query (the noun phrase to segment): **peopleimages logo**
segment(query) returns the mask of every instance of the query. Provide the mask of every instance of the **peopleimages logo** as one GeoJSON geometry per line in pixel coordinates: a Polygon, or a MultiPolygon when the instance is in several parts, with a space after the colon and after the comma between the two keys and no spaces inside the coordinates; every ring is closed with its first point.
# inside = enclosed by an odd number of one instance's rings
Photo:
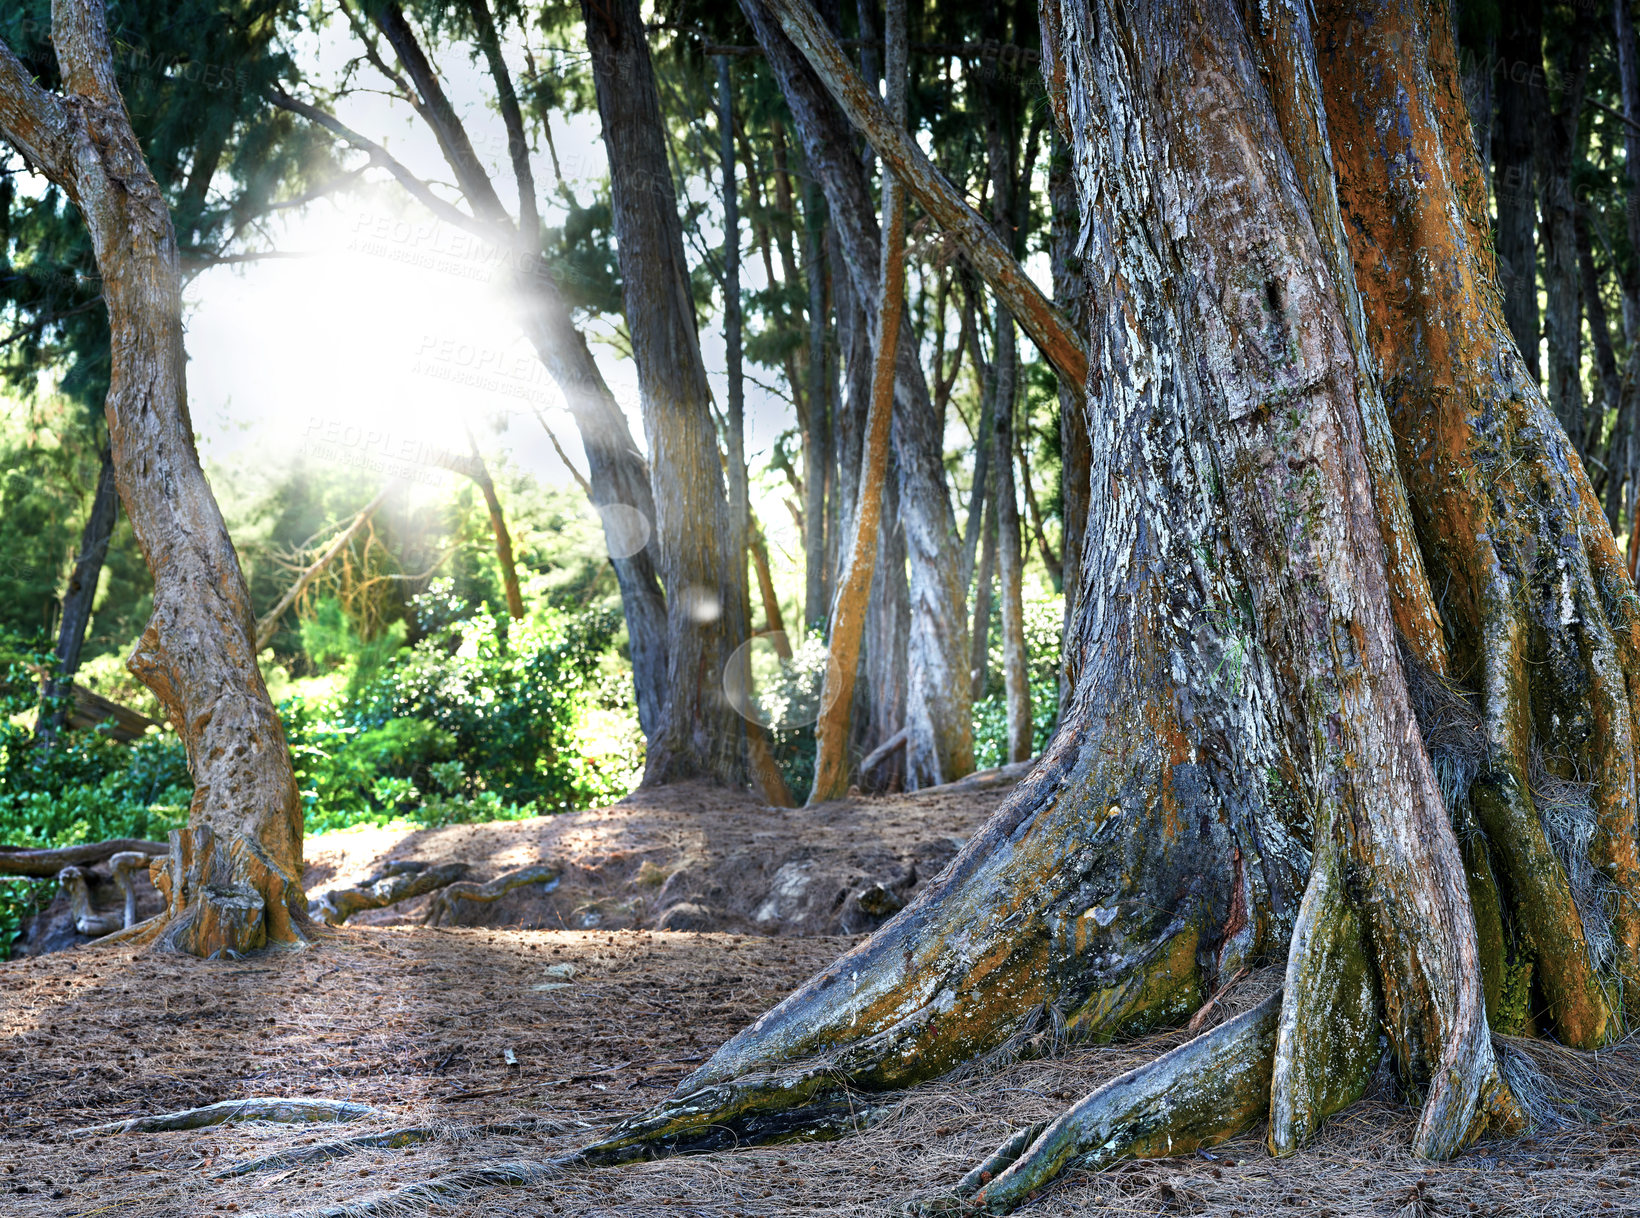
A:
{"type": "Polygon", "coordinates": [[[443,472],[465,455],[451,449],[413,437],[395,436],[391,431],[365,427],[319,416],[311,416],[302,441],[301,455],[328,463],[375,472],[384,476],[431,486],[442,485],[443,472]]]}
{"type": "Polygon", "coordinates": [[[533,354],[513,355],[502,349],[424,334],[417,344],[413,372],[450,383],[524,401],[537,407],[557,405],[561,396],[542,363],[533,354]]]}

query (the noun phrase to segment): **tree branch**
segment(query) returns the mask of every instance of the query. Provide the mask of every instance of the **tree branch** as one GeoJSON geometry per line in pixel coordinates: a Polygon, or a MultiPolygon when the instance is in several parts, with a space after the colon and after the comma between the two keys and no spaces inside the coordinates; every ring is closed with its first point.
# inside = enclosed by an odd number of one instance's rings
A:
{"type": "Polygon", "coordinates": [[[0,41],[0,135],[49,179],[73,193],[70,163],[68,114],[57,95],[39,86],[21,63],[4,43],[0,41]]]}
{"type": "Polygon", "coordinates": [[[767,0],[785,33],[799,49],[854,126],[935,221],[955,240],[971,263],[1063,377],[1080,387],[1087,382],[1086,345],[1028,276],[989,224],[966,202],[958,190],[935,168],[907,130],[894,124],[882,104],[848,60],[808,0],[767,0]]]}
{"type": "Polygon", "coordinates": [[[52,0],[52,41],[62,75],[69,92],[108,107],[123,107],[106,27],[106,15],[103,0],[52,0]]]}
{"type": "Polygon", "coordinates": [[[438,217],[487,239],[511,241],[514,235],[509,227],[498,230],[499,226],[469,215],[432,192],[431,188],[377,143],[348,127],[328,112],[291,96],[276,85],[270,95],[277,106],[307,119],[329,131],[353,148],[369,155],[372,164],[385,169],[414,197],[438,217]]]}
{"type": "Polygon", "coordinates": [[[530,158],[530,149],[515,88],[507,67],[494,20],[487,0],[468,0],[468,8],[473,18],[479,41],[497,89],[498,105],[508,137],[508,147],[519,195],[519,231],[528,242],[537,242],[540,222],[530,158]]]}

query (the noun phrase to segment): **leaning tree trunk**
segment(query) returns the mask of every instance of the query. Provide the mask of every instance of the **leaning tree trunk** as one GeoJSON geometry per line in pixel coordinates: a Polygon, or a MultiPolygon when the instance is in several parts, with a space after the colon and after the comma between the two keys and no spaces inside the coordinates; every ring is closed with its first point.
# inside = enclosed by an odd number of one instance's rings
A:
{"type": "Polygon", "coordinates": [[[235,551],[198,459],[185,396],[185,361],[177,248],[167,204],[146,165],[119,92],[100,0],[57,0],[53,7],[53,38],[66,94],[41,90],[9,51],[0,46],[0,133],[61,188],[80,210],[91,236],[109,317],[112,363],[105,407],[120,497],[155,580],[153,614],[127,666],[160,698],[186,747],[195,787],[187,829],[172,834],[171,854],[157,879],[168,904],[162,932],[168,944],[198,956],[241,953],[273,942],[295,944],[306,940],[306,901],[301,888],[302,814],[283,730],[257,666],[249,595],[235,551]]]}
{"type": "MultiPolygon", "coordinates": [[[[1077,598],[1090,499],[1091,454],[1084,388],[1061,375],[1057,378],[1060,409],[1062,557],[1064,607],[1059,686],[1059,704],[1066,705],[1076,684],[1079,665],[1077,656],[1068,645],[1078,611],[1077,598]]],[[[1085,327],[1086,278],[1075,247],[1080,229],[1075,183],[1071,171],[1069,150],[1062,135],[1055,131],[1050,163],[1049,184],[1052,224],[1051,266],[1055,302],[1079,331],[1085,327]]]]}
{"type": "Polygon", "coordinates": [[[112,450],[106,446],[101,449],[99,474],[90,509],[62,603],[55,666],[44,683],[42,703],[36,725],[36,739],[43,745],[50,746],[66,721],[72,680],[77,672],[85,638],[93,610],[97,587],[117,518],[118,499],[112,450]]]}
{"type": "Polygon", "coordinates": [[[656,85],[638,0],[584,0],[583,11],[604,135],[610,154],[612,203],[626,312],[643,403],[663,581],[667,591],[667,703],[660,731],[648,743],[644,782],[652,784],[705,775],[736,786],[748,777],[744,725],[723,691],[723,676],[735,650],[746,638],[744,554],[737,553],[695,318],[656,85]]]}

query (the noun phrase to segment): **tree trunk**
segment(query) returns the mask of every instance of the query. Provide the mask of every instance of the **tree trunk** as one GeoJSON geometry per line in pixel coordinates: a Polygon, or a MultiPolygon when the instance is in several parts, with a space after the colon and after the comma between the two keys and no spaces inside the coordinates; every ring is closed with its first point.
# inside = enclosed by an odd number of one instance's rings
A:
{"type": "MultiPolygon", "coordinates": [[[[1083,556],[1090,503],[1091,448],[1084,385],[1070,382],[1062,375],[1057,378],[1060,409],[1062,558],[1064,608],[1058,704],[1067,707],[1078,678],[1081,660],[1071,645],[1082,591],[1083,556]]],[[[1053,223],[1051,251],[1051,267],[1055,303],[1078,332],[1084,332],[1087,307],[1087,281],[1077,249],[1080,221],[1070,151],[1063,136],[1055,130],[1050,164],[1049,185],[1053,223]]]]}
{"type": "MultiPolygon", "coordinates": [[[[871,392],[863,436],[863,463],[830,619],[828,662],[822,689],[820,716],[816,724],[815,778],[807,801],[810,805],[844,797],[850,784],[849,726],[879,542],[885,478],[887,474],[896,372],[905,289],[905,197],[893,176],[885,176],[883,184],[884,219],[871,392]]],[[[885,59],[891,110],[903,124],[906,106],[906,38],[902,0],[889,0],[885,59]]]]}
{"type": "Polygon", "coordinates": [[[612,204],[633,358],[638,372],[650,458],[662,576],[667,592],[667,702],[660,731],[649,740],[644,782],[649,785],[706,775],[733,786],[748,781],[744,725],[723,692],[723,675],[737,647],[746,639],[744,550],[736,554],[704,367],[701,356],[657,92],[638,0],[585,0],[583,11],[605,141],[610,151],[612,204]]]}
{"type": "Polygon", "coordinates": [[[1565,40],[1558,40],[1557,78],[1561,87],[1558,106],[1541,105],[1539,116],[1542,127],[1535,143],[1539,190],[1545,307],[1544,326],[1548,352],[1548,395],[1552,409],[1580,453],[1587,453],[1581,371],[1582,359],[1582,318],[1576,231],[1577,206],[1573,191],[1572,171],[1581,143],[1579,136],[1582,105],[1588,74],[1592,25],[1587,7],[1574,5],[1572,25],[1565,40]]]}
{"type": "MultiPolygon", "coordinates": [[[[907,652],[906,787],[912,790],[961,777],[973,768],[971,706],[962,676],[967,664],[962,592],[959,586],[955,522],[946,492],[942,441],[913,334],[904,326],[898,346],[892,436],[899,469],[900,521],[907,552],[911,617],[907,652]]],[[[762,0],[741,1],[796,122],[811,172],[819,179],[853,291],[866,309],[868,324],[874,326],[881,239],[876,213],[848,126],[762,0]]]]}
{"type": "Polygon", "coordinates": [[[804,479],[805,629],[823,629],[829,612],[829,596],[826,533],[826,470],[832,459],[826,333],[826,238],[821,213],[821,194],[811,176],[805,182],[805,254],[809,320],[807,416],[804,421],[804,479]]]}
{"type": "MultiPolygon", "coordinates": [[[[979,426],[975,434],[975,460],[964,529],[960,581],[966,593],[973,579],[976,558],[990,492],[990,466],[995,444],[989,440],[995,432],[996,366],[983,359],[977,325],[968,337],[972,359],[980,386],[981,405],[979,426]]],[[[974,312],[984,314],[981,306],[975,306],[974,312]]]]}
{"type": "Polygon", "coordinates": [[[983,537],[974,590],[973,602],[969,672],[972,699],[977,702],[985,696],[989,680],[990,623],[997,567],[998,527],[996,508],[996,491],[993,487],[982,503],[981,529],[983,537]]]}
{"type": "Polygon", "coordinates": [[[1575,217],[1581,305],[1592,341],[1596,379],[1596,391],[1586,413],[1583,451],[1598,468],[1591,476],[1592,487],[1598,499],[1610,475],[1611,448],[1604,433],[1606,413],[1618,410],[1621,400],[1621,375],[1618,369],[1605,302],[1601,292],[1601,277],[1594,261],[1588,217],[1580,206],[1575,217]]]}
{"type": "MultiPolygon", "coordinates": [[[[1395,621],[1433,610],[1397,606],[1381,530],[1362,403],[1378,401],[1354,341],[1371,342],[1398,434],[1422,460],[1404,463],[1421,532],[1447,495],[1484,505],[1485,483],[1453,477],[1436,436],[1472,443],[1481,383],[1471,382],[1447,419],[1429,418],[1456,394],[1413,393],[1418,378],[1525,377],[1500,313],[1484,288],[1484,226],[1459,205],[1445,140],[1471,172],[1476,167],[1443,8],[1326,8],[1313,50],[1306,5],[1274,7],[1251,35],[1235,3],[1189,9],[1162,3],[1046,11],[1045,72],[1073,147],[1094,289],[1089,415],[1094,498],[1076,627],[1080,680],[1040,765],[950,868],[878,933],[736,1037],[678,1087],[676,1101],[596,1144],[599,1155],[636,1142],[667,1112],[669,1146],[686,1147],[687,1114],[727,1096],[708,1118],[720,1126],[783,1093],[788,1107],[820,1097],[840,1079],[861,1090],[894,1089],[1039,1034],[1104,1037],[1183,1017],[1243,965],[1288,947],[1287,983],[1273,1004],[1200,1036],[1186,1055],[1089,1097],[1046,1131],[1016,1138],[964,1187],[982,1209],[1009,1210],[1077,1154],[1179,1153],[1270,1115],[1272,1149],[1286,1154],[1367,1086],[1383,1030],[1421,1111],[1413,1149],[1448,1156],[1485,1128],[1512,1129],[1520,1116],[1492,1058],[1484,982],[1499,936],[1479,937],[1471,884],[1495,932],[1499,893],[1466,867],[1441,789],[1479,814],[1509,884],[1508,917],[1546,961],[1545,1002],[1564,1038],[1597,1044],[1608,1022],[1581,984],[1552,891],[1560,864],[1538,852],[1472,737],[1454,741],[1453,718],[1509,746],[1483,724],[1500,694],[1511,716],[1524,707],[1504,679],[1485,678],[1478,712],[1440,676],[1444,651],[1403,668],[1395,621]],[[1331,269],[1344,230],[1364,235],[1356,257],[1368,307],[1358,329],[1331,269]],[[1314,224],[1338,213],[1332,178],[1307,171],[1336,155],[1346,225],[1314,224]],[[1136,1087],[1159,1116],[1112,1126],[1136,1087]],[[1493,349],[1401,346],[1451,335],[1488,338],[1493,349]],[[1468,309],[1420,324],[1393,309],[1468,309]],[[1400,132],[1389,149],[1358,131],[1400,132]]],[[[1521,535],[1492,517],[1424,535],[1447,575],[1457,670],[1488,661],[1448,558],[1521,535]]],[[[1539,395],[1527,385],[1507,408],[1540,416],[1515,443],[1559,445],[1530,477],[1582,479],[1539,395]]],[[[1626,743],[1632,719],[1621,671],[1581,685],[1610,714],[1586,715],[1626,743]]],[[[1592,573],[1582,587],[1559,585],[1577,622],[1599,630],[1621,603],[1599,595],[1592,573]]],[[[1590,555],[1550,551],[1611,576],[1611,545],[1587,503],[1565,537],[1595,536],[1590,555]]],[[[1619,846],[1635,841],[1631,794],[1626,821],[1605,815],[1619,846]]],[[[1635,951],[1618,931],[1609,966],[1627,972],[1635,951]]],[[[1493,594],[1501,611],[1538,592],[1522,587],[1493,594]]],[[[1605,872],[1622,892],[1638,891],[1619,860],[1605,872]]]]}
{"type": "Polygon", "coordinates": [[[1542,54],[1542,0],[1522,0],[1503,9],[1497,55],[1507,75],[1498,91],[1497,121],[1492,140],[1497,221],[1496,246],[1499,284],[1504,298],[1504,314],[1531,377],[1540,377],[1536,231],[1537,199],[1534,147],[1547,103],[1542,54]]]}
{"type": "Polygon", "coordinates": [[[70,689],[79,666],[85,635],[90,623],[97,587],[117,518],[118,504],[112,448],[105,446],[101,449],[99,475],[73,568],[62,601],[54,669],[46,681],[35,731],[38,743],[50,747],[68,717],[70,689]]]}
{"type": "MultiPolygon", "coordinates": [[[[1000,302],[996,310],[992,472],[997,532],[998,580],[1001,605],[1002,651],[1007,733],[1007,762],[1027,761],[1033,753],[1033,729],[1029,668],[1024,632],[1023,599],[1024,549],[1014,465],[1014,421],[1019,393],[1019,360],[1013,315],[1000,302]]],[[[1014,252],[1017,133],[1018,124],[1003,87],[990,87],[986,121],[994,224],[1005,243],[1014,252]]]]}
{"type": "Polygon", "coordinates": [[[257,667],[249,593],[228,533],[199,462],[185,396],[185,364],[177,245],[166,203],[143,158],[119,93],[102,4],[95,0],[57,0],[53,8],[53,39],[67,94],[41,90],[9,51],[0,46],[0,134],[65,191],[86,219],[108,309],[112,360],[106,412],[119,494],[154,578],[154,612],[127,666],[157,695],[184,741],[195,786],[187,829],[172,834],[171,855],[160,883],[167,902],[163,940],[181,951],[208,957],[306,941],[308,921],[302,885],[302,814],[283,730],[257,667]]]}
{"type": "MultiPolygon", "coordinates": [[[[479,489],[485,503],[510,618],[515,621],[522,621],[526,615],[517,574],[510,534],[506,525],[504,512],[487,466],[483,459],[471,430],[467,427],[466,432],[470,451],[464,459],[447,455],[443,463],[446,467],[471,479],[479,489]]],[[[361,524],[367,515],[358,520],[361,524]]]]}

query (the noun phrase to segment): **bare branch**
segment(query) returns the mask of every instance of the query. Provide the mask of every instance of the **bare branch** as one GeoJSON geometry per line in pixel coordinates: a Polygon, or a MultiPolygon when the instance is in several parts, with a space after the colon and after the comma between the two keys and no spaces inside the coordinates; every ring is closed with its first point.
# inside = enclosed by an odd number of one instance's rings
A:
{"type": "Polygon", "coordinates": [[[68,114],[57,95],[39,86],[21,63],[4,43],[0,41],[0,136],[18,150],[28,162],[51,180],[73,193],[70,164],[68,114]]]}
{"type": "Polygon", "coordinates": [[[52,41],[63,78],[69,92],[108,107],[123,107],[106,27],[106,14],[103,0],[52,0],[52,41]]]}
{"type": "Polygon", "coordinates": [[[494,20],[487,0],[466,0],[497,91],[498,105],[508,137],[508,147],[519,195],[519,230],[527,241],[537,242],[540,222],[530,158],[530,149],[515,88],[505,60],[494,20]]]}
{"type": "Polygon", "coordinates": [[[368,154],[372,164],[385,169],[414,197],[438,217],[490,240],[512,240],[513,234],[509,228],[499,231],[496,224],[470,216],[434,193],[429,186],[378,144],[350,128],[327,112],[291,96],[281,88],[275,87],[270,94],[274,103],[281,108],[306,118],[329,131],[355,149],[368,154]]]}

